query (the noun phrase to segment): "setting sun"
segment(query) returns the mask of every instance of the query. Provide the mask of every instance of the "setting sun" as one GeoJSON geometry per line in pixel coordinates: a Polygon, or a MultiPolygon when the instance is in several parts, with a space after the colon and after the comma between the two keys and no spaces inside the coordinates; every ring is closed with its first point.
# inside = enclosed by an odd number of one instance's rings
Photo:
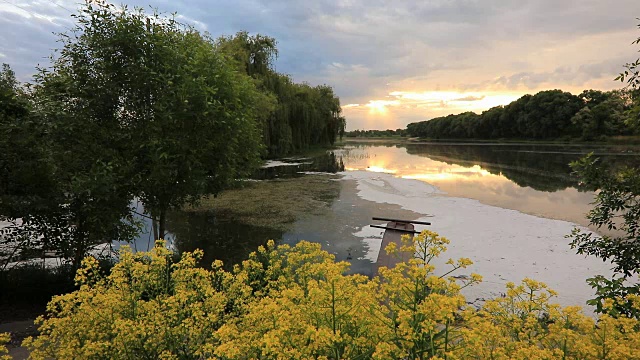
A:
{"type": "Polygon", "coordinates": [[[365,106],[369,108],[369,112],[373,114],[386,114],[388,111],[387,107],[390,106],[395,106],[400,104],[400,102],[396,100],[391,101],[385,100],[370,100],[365,106]]]}

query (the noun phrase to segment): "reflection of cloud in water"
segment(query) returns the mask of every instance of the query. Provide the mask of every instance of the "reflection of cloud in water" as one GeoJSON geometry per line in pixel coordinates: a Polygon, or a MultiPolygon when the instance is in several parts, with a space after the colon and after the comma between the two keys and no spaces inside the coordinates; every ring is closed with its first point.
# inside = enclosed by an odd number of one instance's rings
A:
{"type": "MultiPolygon", "coordinates": [[[[368,145],[351,147],[343,155],[347,171],[363,170],[389,174],[402,178],[420,180],[436,186],[450,196],[477,199],[484,203],[556,219],[566,220],[586,225],[585,213],[590,210],[593,194],[589,192],[581,192],[574,188],[575,180],[571,179],[568,164],[573,158],[558,158],[546,153],[509,151],[509,145],[490,146],[458,145],[446,145],[434,144],[417,146],[412,144],[392,146],[368,145]]],[[[549,147],[543,151],[549,152],[549,147]]]]}
{"type": "Polygon", "coordinates": [[[456,169],[436,168],[430,170],[428,169],[422,171],[431,171],[428,173],[401,175],[400,177],[407,179],[426,180],[464,180],[466,179],[473,180],[474,178],[496,176],[482,169],[478,166],[475,166],[471,168],[456,169]]]}
{"type": "Polygon", "coordinates": [[[368,226],[365,226],[352,235],[363,238],[362,240],[366,252],[363,256],[358,258],[358,260],[362,260],[366,259],[371,261],[375,263],[379,255],[380,251],[384,251],[381,248],[382,243],[382,239],[384,232],[379,229],[368,226]]]}

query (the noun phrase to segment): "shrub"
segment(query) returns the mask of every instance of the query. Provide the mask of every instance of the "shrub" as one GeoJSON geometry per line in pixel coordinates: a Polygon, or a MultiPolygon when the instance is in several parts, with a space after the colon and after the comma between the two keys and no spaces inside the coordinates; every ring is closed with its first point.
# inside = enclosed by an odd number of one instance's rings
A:
{"type": "MultiPolygon", "coordinates": [[[[427,231],[413,238],[405,237],[403,247],[389,246],[387,251],[405,259],[393,268],[381,268],[379,276],[372,279],[359,275],[346,275],[349,263],[337,262],[317,244],[302,242],[293,247],[268,243],[231,271],[225,271],[217,261],[209,271],[196,266],[203,252],[184,253],[178,263],[172,263],[170,254],[162,245],[147,253],[122,252],[121,260],[108,276],[101,275],[95,259],[86,258],[76,277],[80,290],[56,297],[49,303],[47,317],[40,318],[40,336],[25,341],[34,359],[57,358],[124,359],[152,358],[156,359],[221,359],[274,358],[356,359],[638,359],[640,344],[637,320],[604,315],[597,321],[583,315],[578,307],[561,308],[549,302],[554,292],[541,283],[526,278],[521,285],[508,284],[505,297],[489,301],[480,310],[468,307],[460,289],[481,281],[477,274],[460,281],[448,276],[454,271],[472,264],[469,259],[449,260],[451,270],[438,277],[430,261],[445,251],[449,240],[427,231]]],[[[640,298],[628,299],[640,307],[640,298]]]]}
{"type": "Polygon", "coordinates": [[[8,343],[10,340],[10,334],[6,333],[0,333],[0,360],[11,360],[11,358],[8,354],[8,350],[4,344],[8,343]]]}

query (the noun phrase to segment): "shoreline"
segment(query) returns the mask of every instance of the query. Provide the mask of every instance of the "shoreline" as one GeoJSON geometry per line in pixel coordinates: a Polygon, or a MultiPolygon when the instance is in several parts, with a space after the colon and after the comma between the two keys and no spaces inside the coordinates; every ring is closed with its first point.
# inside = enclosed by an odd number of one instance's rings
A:
{"type": "Polygon", "coordinates": [[[581,147],[590,146],[621,146],[636,147],[640,148],[640,136],[632,136],[625,138],[615,138],[605,141],[560,140],[510,139],[438,139],[407,137],[345,137],[340,144],[351,142],[361,142],[365,143],[380,142],[392,142],[416,144],[462,145],[553,145],[557,146],[560,145],[581,147]]]}

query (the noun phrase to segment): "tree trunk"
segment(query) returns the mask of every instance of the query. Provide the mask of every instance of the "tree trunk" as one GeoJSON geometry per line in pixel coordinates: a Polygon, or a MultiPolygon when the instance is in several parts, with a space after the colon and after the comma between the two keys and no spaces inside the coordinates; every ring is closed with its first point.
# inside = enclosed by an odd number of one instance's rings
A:
{"type": "Polygon", "coordinates": [[[159,238],[158,224],[158,220],[156,216],[152,216],[152,229],[154,240],[154,244],[159,238]]]}
{"type": "Polygon", "coordinates": [[[167,210],[163,209],[160,211],[159,224],[159,239],[165,240],[166,226],[166,211],[167,210]]]}

